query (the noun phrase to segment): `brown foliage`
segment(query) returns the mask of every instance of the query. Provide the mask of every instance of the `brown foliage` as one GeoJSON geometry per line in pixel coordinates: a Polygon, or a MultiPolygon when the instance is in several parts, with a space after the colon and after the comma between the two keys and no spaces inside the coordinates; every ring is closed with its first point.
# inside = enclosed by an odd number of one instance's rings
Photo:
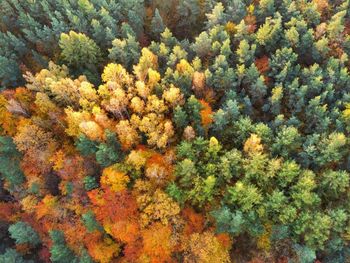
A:
{"type": "Polygon", "coordinates": [[[185,220],[186,224],[185,222],[184,234],[187,236],[190,235],[194,233],[199,233],[203,231],[204,227],[204,223],[205,219],[204,219],[203,215],[200,214],[195,212],[192,208],[188,207],[187,207],[181,211],[181,215],[185,220]]]}
{"type": "Polygon", "coordinates": [[[0,218],[3,220],[8,221],[12,221],[12,219],[15,215],[18,208],[18,204],[14,203],[6,202],[0,202],[0,218]]]}
{"type": "Polygon", "coordinates": [[[259,71],[262,75],[266,73],[268,70],[269,72],[269,58],[266,56],[262,56],[261,58],[257,58],[255,61],[255,65],[259,71]]]}

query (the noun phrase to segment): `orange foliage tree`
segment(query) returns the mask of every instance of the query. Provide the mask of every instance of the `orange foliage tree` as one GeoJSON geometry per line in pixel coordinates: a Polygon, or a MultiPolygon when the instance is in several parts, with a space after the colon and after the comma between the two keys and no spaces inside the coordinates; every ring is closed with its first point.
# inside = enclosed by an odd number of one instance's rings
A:
{"type": "Polygon", "coordinates": [[[199,101],[203,108],[202,109],[200,112],[201,115],[202,125],[205,129],[208,129],[209,125],[213,122],[212,113],[213,113],[211,107],[207,102],[203,100],[199,100],[199,101]]]}
{"type": "Polygon", "coordinates": [[[164,262],[171,262],[171,254],[173,246],[171,242],[171,230],[169,226],[165,226],[159,223],[155,223],[146,229],[142,232],[143,242],[143,257],[148,259],[148,261],[153,263],[164,262]]]}

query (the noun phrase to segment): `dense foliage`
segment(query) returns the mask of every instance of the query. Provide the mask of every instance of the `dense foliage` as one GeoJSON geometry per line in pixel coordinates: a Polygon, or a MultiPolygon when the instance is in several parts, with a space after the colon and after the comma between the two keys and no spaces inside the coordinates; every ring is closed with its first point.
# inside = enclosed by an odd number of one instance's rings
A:
{"type": "Polygon", "coordinates": [[[0,6],[0,209],[0,262],[102,262],[196,262],[203,263],[248,262],[313,262],[338,263],[350,261],[350,43],[350,0],[329,1],[325,0],[189,0],[169,1],[147,0],[77,0],[34,1],[2,0],[0,6]]]}

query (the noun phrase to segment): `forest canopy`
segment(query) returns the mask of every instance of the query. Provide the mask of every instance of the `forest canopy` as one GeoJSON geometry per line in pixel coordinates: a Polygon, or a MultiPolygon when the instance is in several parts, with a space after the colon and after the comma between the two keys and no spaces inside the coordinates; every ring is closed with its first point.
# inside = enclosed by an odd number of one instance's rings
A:
{"type": "Polygon", "coordinates": [[[344,0],[112,0],[1,0],[0,8],[0,263],[16,262],[91,263],[127,262],[156,263],[180,262],[191,263],[258,263],[262,262],[291,263],[350,263],[350,125],[350,0],[344,0]]]}

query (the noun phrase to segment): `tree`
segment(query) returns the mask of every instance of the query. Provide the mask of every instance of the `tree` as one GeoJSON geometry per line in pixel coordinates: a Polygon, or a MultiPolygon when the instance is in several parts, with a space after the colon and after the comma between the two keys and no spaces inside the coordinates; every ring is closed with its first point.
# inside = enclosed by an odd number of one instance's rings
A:
{"type": "Polygon", "coordinates": [[[6,253],[0,254],[0,262],[3,263],[9,262],[22,263],[32,263],[35,261],[29,260],[24,260],[22,256],[14,249],[7,248],[5,252],[6,253]]]}
{"type": "Polygon", "coordinates": [[[177,105],[174,110],[173,118],[173,122],[174,122],[177,129],[184,129],[188,122],[187,121],[187,115],[186,113],[180,105],[177,105]]]}
{"type": "Polygon", "coordinates": [[[259,28],[256,34],[256,38],[257,42],[258,43],[263,46],[269,51],[274,50],[274,46],[276,46],[278,40],[279,40],[281,32],[281,24],[282,22],[280,13],[276,13],[275,18],[268,18],[266,19],[264,24],[259,28]]]}
{"type": "Polygon", "coordinates": [[[278,86],[278,87],[273,88],[271,97],[270,98],[271,108],[271,112],[276,115],[279,115],[281,111],[282,105],[283,92],[283,88],[282,86],[278,86]]]}
{"type": "Polygon", "coordinates": [[[262,201],[263,199],[261,194],[255,186],[238,181],[234,186],[229,188],[228,190],[230,203],[237,205],[242,211],[248,211],[253,210],[254,206],[259,205],[262,201]]]}
{"type": "Polygon", "coordinates": [[[306,213],[302,213],[298,218],[296,223],[295,228],[296,233],[302,233],[304,236],[305,242],[307,246],[313,249],[319,249],[323,247],[325,242],[329,237],[330,232],[332,224],[331,218],[327,215],[323,214],[319,212],[317,212],[312,215],[306,213]]]}
{"type": "Polygon", "coordinates": [[[93,141],[102,140],[103,136],[103,130],[96,122],[92,121],[84,121],[79,124],[79,127],[82,133],[84,133],[87,137],[93,141]]]}
{"type": "Polygon", "coordinates": [[[160,35],[160,33],[164,32],[165,28],[162,17],[161,16],[158,9],[156,7],[154,14],[154,15],[151,21],[151,30],[152,32],[155,36],[157,39],[160,35]]]}
{"type": "Polygon", "coordinates": [[[133,126],[132,128],[132,126],[128,120],[123,120],[119,122],[116,127],[117,131],[118,137],[124,149],[130,149],[133,145],[137,144],[139,140],[139,136],[137,132],[133,126]]]}
{"type": "Polygon", "coordinates": [[[173,107],[177,105],[178,106],[182,104],[183,104],[183,94],[182,94],[180,89],[175,87],[176,86],[171,85],[170,88],[164,91],[162,96],[164,100],[168,103],[173,107]]]}
{"type": "Polygon", "coordinates": [[[344,10],[333,15],[329,24],[327,27],[328,34],[330,39],[337,39],[339,36],[342,31],[343,33],[344,27],[344,25],[343,20],[346,14],[346,11],[344,10]]]}
{"type": "Polygon", "coordinates": [[[128,176],[122,172],[118,171],[117,169],[112,166],[111,166],[104,169],[102,175],[100,179],[101,185],[103,187],[109,187],[112,191],[117,192],[126,189],[126,187],[130,180],[128,176]]]}
{"type": "Polygon", "coordinates": [[[244,144],[244,148],[243,148],[246,153],[253,155],[257,154],[261,154],[263,151],[263,147],[261,144],[261,138],[259,137],[255,134],[251,134],[251,135],[244,144]]]}
{"type": "Polygon", "coordinates": [[[201,123],[204,128],[204,129],[208,129],[209,127],[212,123],[213,122],[212,117],[212,110],[210,104],[203,100],[201,100],[199,101],[202,107],[202,110],[200,111],[201,117],[201,123]]]}
{"type": "Polygon", "coordinates": [[[199,100],[198,100],[192,95],[187,101],[186,106],[188,114],[191,123],[192,121],[193,125],[193,126],[197,134],[202,135],[203,135],[202,118],[201,114],[202,106],[199,100]]]}
{"type": "Polygon", "coordinates": [[[300,165],[299,165],[294,161],[285,161],[282,165],[280,170],[277,174],[277,180],[279,184],[281,187],[285,187],[289,184],[291,183],[300,176],[301,170],[300,165]]]}
{"type": "Polygon", "coordinates": [[[237,56],[238,56],[238,60],[241,64],[250,65],[252,62],[254,58],[256,47],[256,45],[255,44],[249,45],[248,41],[244,39],[240,41],[238,48],[236,52],[237,56]]]}
{"type": "Polygon", "coordinates": [[[165,28],[164,32],[161,33],[161,42],[165,44],[168,47],[172,49],[174,46],[178,45],[179,42],[178,41],[173,35],[169,28],[165,28]]]}
{"type": "Polygon", "coordinates": [[[107,129],[106,129],[104,135],[106,139],[106,143],[100,143],[97,147],[96,156],[96,160],[102,167],[106,167],[111,165],[121,159],[122,159],[123,155],[119,141],[117,139],[116,134],[107,129]]]}
{"type": "Polygon", "coordinates": [[[319,147],[320,151],[320,155],[318,156],[316,162],[317,160],[320,165],[324,165],[327,163],[334,162],[338,162],[344,155],[344,147],[346,144],[346,138],[344,134],[342,133],[338,133],[332,132],[328,137],[323,139],[320,143],[319,147]]]}
{"type": "Polygon", "coordinates": [[[88,237],[89,239],[86,243],[87,248],[90,255],[95,262],[107,263],[118,257],[120,250],[120,245],[113,240],[112,238],[104,236],[97,232],[93,232],[96,234],[93,234],[88,237]]]}
{"type": "Polygon", "coordinates": [[[50,250],[51,255],[50,259],[54,262],[60,263],[73,262],[78,262],[78,259],[71,249],[67,247],[64,236],[63,232],[62,232],[58,230],[51,230],[50,232],[50,236],[52,240],[53,244],[50,250]]]}
{"type": "Polygon", "coordinates": [[[231,20],[236,24],[237,24],[241,21],[242,21],[245,16],[247,11],[246,8],[244,1],[240,0],[230,0],[232,1],[227,1],[227,5],[225,9],[225,12],[229,18],[231,20]]]}
{"type": "Polygon", "coordinates": [[[71,67],[72,67],[76,75],[84,74],[91,78],[91,81],[95,81],[97,72],[96,63],[101,60],[101,51],[94,41],[82,33],[78,33],[71,31],[68,33],[70,34],[62,33],[60,37],[59,45],[62,51],[61,54],[63,61],[67,63],[71,67]]]}
{"type": "Polygon", "coordinates": [[[52,137],[52,133],[46,131],[37,125],[24,122],[18,127],[18,131],[14,139],[17,149],[23,153],[30,151],[42,151],[47,150],[49,146],[53,146],[53,149],[56,143],[52,137]]]}
{"type": "Polygon", "coordinates": [[[41,243],[40,238],[36,232],[31,226],[24,222],[21,222],[21,221],[11,225],[10,226],[8,230],[10,234],[11,238],[15,240],[16,244],[24,244],[26,243],[33,246],[36,246],[41,243]]]}
{"type": "Polygon", "coordinates": [[[231,180],[231,178],[236,178],[241,174],[242,164],[242,156],[241,152],[235,149],[233,149],[233,150],[225,152],[220,158],[220,162],[219,167],[221,167],[221,171],[222,175],[217,178],[222,182],[220,183],[227,182],[231,180]]]}
{"type": "Polygon", "coordinates": [[[148,73],[148,69],[157,69],[158,65],[158,59],[156,55],[151,52],[148,48],[143,48],[141,51],[141,56],[138,64],[134,66],[134,72],[138,79],[142,81],[144,81],[148,73]]]}
{"type": "MultiPolygon", "coordinates": [[[[132,79],[131,77],[126,70],[121,64],[110,63],[104,68],[101,78],[102,76],[102,81],[106,83],[110,82],[114,82],[118,83],[117,87],[113,87],[113,91],[116,88],[122,87],[131,83],[132,79]]],[[[103,90],[100,89],[105,86],[101,86],[100,88],[99,86],[99,93],[102,95],[106,95],[108,94],[103,94],[103,90]]]]}
{"type": "Polygon", "coordinates": [[[221,263],[230,262],[230,259],[228,251],[219,241],[214,235],[213,233],[207,231],[202,233],[195,233],[190,236],[188,247],[186,249],[187,254],[185,257],[184,262],[210,262],[221,263]]]}
{"type": "Polygon", "coordinates": [[[316,260],[316,255],[315,251],[310,248],[306,246],[302,246],[298,244],[295,244],[293,247],[296,252],[297,255],[299,260],[305,262],[314,262],[315,258],[316,260]]]}
{"type": "Polygon", "coordinates": [[[12,59],[10,59],[6,57],[0,56],[0,88],[2,89],[9,86],[15,86],[21,83],[22,79],[20,69],[17,63],[12,59]]]}
{"type": "Polygon", "coordinates": [[[82,219],[84,224],[89,232],[92,232],[96,230],[101,231],[103,231],[103,227],[97,222],[94,215],[92,211],[90,211],[86,212],[88,213],[82,214],[82,219]]]}
{"type": "Polygon", "coordinates": [[[84,178],[84,186],[87,191],[93,190],[94,189],[98,187],[98,183],[96,182],[96,178],[92,176],[87,176],[85,177],[84,178]]]}
{"type": "Polygon", "coordinates": [[[232,213],[228,207],[223,206],[220,209],[212,211],[211,215],[215,218],[216,224],[216,231],[219,233],[229,233],[233,235],[236,235],[244,231],[244,218],[242,212],[238,210],[237,212],[233,213],[232,213]]]}
{"type": "Polygon", "coordinates": [[[82,134],[83,135],[80,135],[78,139],[75,143],[75,145],[77,149],[83,156],[87,156],[95,154],[98,150],[98,143],[91,140],[86,136],[82,134]]]}
{"type": "Polygon", "coordinates": [[[171,230],[169,226],[164,226],[159,223],[154,223],[150,228],[146,229],[142,232],[143,239],[144,239],[142,252],[149,258],[150,262],[165,262],[171,260],[171,254],[173,247],[170,241],[171,239],[171,230]]]}
{"type": "Polygon", "coordinates": [[[298,131],[295,127],[282,127],[282,128],[278,133],[274,143],[272,144],[271,149],[274,154],[279,155],[283,157],[287,157],[292,155],[300,146],[300,135],[298,131]]]}
{"type": "Polygon", "coordinates": [[[87,249],[83,249],[79,258],[79,263],[92,263],[94,262],[91,257],[86,250],[87,249]]]}
{"type": "Polygon", "coordinates": [[[95,189],[87,193],[93,205],[92,209],[95,215],[98,222],[103,226],[113,224],[111,223],[116,222],[123,221],[127,219],[133,219],[138,216],[137,205],[135,198],[129,193],[125,190],[115,192],[110,189],[106,189],[102,191],[99,189],[95,189]]]}
{"type": "Polygon", "coordinates": [[[319,186],[321,194],[323,194],[327,196],[327,198],[333,199],[338,197],[342,194],[345,193],[349,186],[349,177],[347,172],[345,171],[337,171],[327,170],[329,171],[325,171],[321,174],[322,178],[322,179],[319,186]]]}
{"type": "Polygon", "coordinates": [[[276,8],[275,7],[275,1],[273,0],[262,0],[260,3],[258,13],[261,18],[265,18],[269,16],[272,16],[275,12],[276,8]]]}
{"type": "Polygon", "coordinates": [[[229,89],[235,85],[237,81],[237,77],[233,68],[230,67],[228,62],[230,58],[224,55],[221,54],[217,56],[216,57],[213,64],[210,68],[205,71],[206,78],[207,80],[207,84],[213,86],[213,88],[217,91],[221,92],[229,89]]]}
{"type": "Polygon", "coordinates": [[[294,77],[297,73],[298,67],[296,67],[296,62],[298,58],[298,55],[294,53],[292,49],[284,47],[284,48],[276,50],[275,54],[272,57],[270,61],[271,75],[275,77],[275,82],[278,83],[282,83],[285,81],[292,81],[294,77]]]}
{"type": "MultiPolygon", "coordinates": [[[[179,213],[180,209],[178,205],[165,193],[158,189],[153,193],[148,192],[142,193],[138,193],[137,200],[138,205],[141,212],[141,225],[146,226],[153,222],[157,222],[159,220],[163,225],[167,225],[171,223],[179,213]]],[[[138,191],[137,186],[135,191],[138,191]]]]}
{"type": "Polygon", "coordinates": [[[18,151],[11,137],[5,137],[1,136],[0,139],[0,173],[3,177],[9,183],[11,188],[21,185],[25,180],[24,175],[20,168],[20,160],[22,159],[22,155],[18,151]]]}
{"type": "Polygon", "coordinates": [[[219,24],[224,24],[226,19],[224,11],[225,9],[222,3],[220,2],[218,3],[217,3],[210,14],[206,14],[207,18],[206,27],[208,29],[210,29],[219,24]]]}
{"type": "Polygon", "coordinates": [[[182,35],[193,35],[194,31],[197,32],[200,28],[202,25],[202,12],[201,7],[199,2],[195,0],[180,0],[177,6],[177,10],[178,19],[177,23],[178,23],[177,27],[177,31],[181,31],[182,35]]]}
{"type": "Polygon", "coordinates": [[[130,69],[132,68],[132,65],[136,64],[139,59],[141,50],[140,47],[139,42],[136,41],[135,36],[132,35],[128,33],[127,38],[121,39],[116,39],[112,41],[112,48],[109,49],[109,53],[108,57],[112,60],[119,64],[122,64],[125,68],[130,69]]]}
{"type": "Polygon", "coordinates": [[[207,32],[203,32],[197,37],[196,37],[195,41],[192,45],[192,48],[198,57],[203,58],[209,55],[209,51],[210,53],[212,43],[210,38],[207,32]]]}

